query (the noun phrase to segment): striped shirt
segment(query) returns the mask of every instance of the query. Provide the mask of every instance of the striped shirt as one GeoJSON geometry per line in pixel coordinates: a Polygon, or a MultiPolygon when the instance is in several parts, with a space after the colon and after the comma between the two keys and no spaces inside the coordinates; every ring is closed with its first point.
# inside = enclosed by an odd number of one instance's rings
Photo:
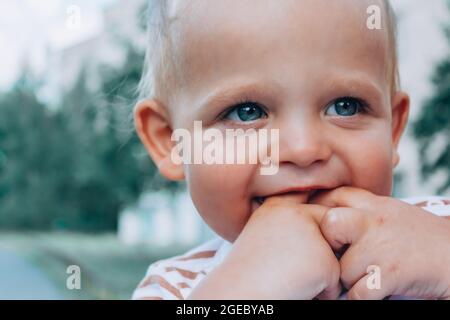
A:
{"type": "MultiPolygon", "coordinates": [[[[222,262],[231,248],[232,244],[224,239],[218,237],[193,249],[182,255],[163,260],[158,261],[150,265],[145,277],[138,286],[133,295],[132,299],[155,300],[182,300],[187,298],[191,292],[207,274],[222,262]]],[[[450,200],[435,196],[430,197],[420,197],[404,199],[399,199],[405,202],[418,206],[438,216],[450,216],[450,200]]]]}

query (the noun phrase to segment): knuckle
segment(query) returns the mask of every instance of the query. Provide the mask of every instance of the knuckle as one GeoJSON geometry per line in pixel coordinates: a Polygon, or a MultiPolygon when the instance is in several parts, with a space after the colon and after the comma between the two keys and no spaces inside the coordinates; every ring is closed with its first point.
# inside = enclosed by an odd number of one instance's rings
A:
{"type": "Polygon", "coordinates": [[[339,217],[339,209],[337,208],[330,208],[326,213],[323,218],[321,222],[322,227],[326,230],[328,230],[333,229],[336,225],[338,221],[339,217]]]}

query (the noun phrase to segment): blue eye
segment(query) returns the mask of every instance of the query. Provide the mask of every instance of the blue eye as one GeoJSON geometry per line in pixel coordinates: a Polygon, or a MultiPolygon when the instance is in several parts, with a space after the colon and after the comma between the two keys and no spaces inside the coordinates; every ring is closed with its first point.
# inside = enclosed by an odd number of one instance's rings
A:
{"type": "Polygon", "coordinates": [[[344,98],[340,98],[336,100],[327,107],[325,114],[333,116],[342,116],[347,117],[352,116],[365,111],[365,107],[363,103],[359,100],[355,98],[346,97],[344,98]]]}
{"type": "Polygon", "coordinates": [[[225,116],[226,119],[238,122],[249,122],[257,120],[266,117],[267,115],[263,109],[257,104],[252,102],[247,102],[236,105],[230,112],[228,112],[225,116]]]}

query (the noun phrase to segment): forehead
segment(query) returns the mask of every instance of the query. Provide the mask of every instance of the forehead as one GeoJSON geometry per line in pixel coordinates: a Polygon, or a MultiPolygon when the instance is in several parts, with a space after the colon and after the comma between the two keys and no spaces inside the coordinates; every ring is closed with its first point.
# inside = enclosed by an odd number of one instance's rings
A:
{"type": "MultiPolygon", "coordinates": [[[[193,0],[171,7],[178,12],[173,28],[174,32],[175,55],[181,80],[184,86],[199,90],[207,84],[213,84],[217,80],[223,80],[230,76],[242,75],[259,77],[269,75],[297,79],[313,69],[318,76],[346,70],[364,73],[380,83],[386,82],[387,49],[388,41],[385,23],[381,30],[368,30],[367,25],[368,14],[366,9],[373,4],[383,7],[381,0],[230,0],[225,1],[193,0]]],[[[382,9],[383,22],[386,18],[382,9]]]]}

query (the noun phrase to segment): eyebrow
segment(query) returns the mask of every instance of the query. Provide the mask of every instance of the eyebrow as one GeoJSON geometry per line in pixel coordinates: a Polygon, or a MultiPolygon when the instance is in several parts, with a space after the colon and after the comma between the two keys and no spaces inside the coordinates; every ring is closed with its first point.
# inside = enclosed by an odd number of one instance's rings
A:
{"type": "Polygon", "coordinates": [[[220,89],[207,96],[199,105],[198,110],[214,109],[215,107],[230,106],[245,98],[259,99],[263,98],[267,100],[273,100],[280,91],[281,85],[275,81],[271,81],[270,83],[266,84],[251,82],[230,85],[220,89]]]}
{"type": "MultiPolygon", "coordinates": [[[[246,98],[254,100],[264,100],[268,103],[276,104],[276,97],[280,94],[282,86],[274,79],[267,83],[251,82],[236,82],[231,85],[227,85],[210,94],[200,102],[197,109],[203,116],[215,112],[215,109],[233,105],[246,98]]],[[[362,90],[371,100],[379,102],[382,96],[382,90],[377,84],[366,76],[354,73],[356,74],[343,77],[330,75],[326,77],[328,79],[321,84],[322,88],[326,88],[325,92],[336,91],[348,91],[350,95],[358,96],[362,90]]]]}
{"type": "Polygon", "coordinates": [[[331,90],[349,90],[353,94],[357,95],[362,91],[366,93],[370,98],[376,100],[380,100],[383,95],[383,92],[380,86],[366,76],[362,75],[349,75],[351,76],[339,77],[330,77],[331,80],[326,81],[324,84],[326,86],[331,90]]]}

